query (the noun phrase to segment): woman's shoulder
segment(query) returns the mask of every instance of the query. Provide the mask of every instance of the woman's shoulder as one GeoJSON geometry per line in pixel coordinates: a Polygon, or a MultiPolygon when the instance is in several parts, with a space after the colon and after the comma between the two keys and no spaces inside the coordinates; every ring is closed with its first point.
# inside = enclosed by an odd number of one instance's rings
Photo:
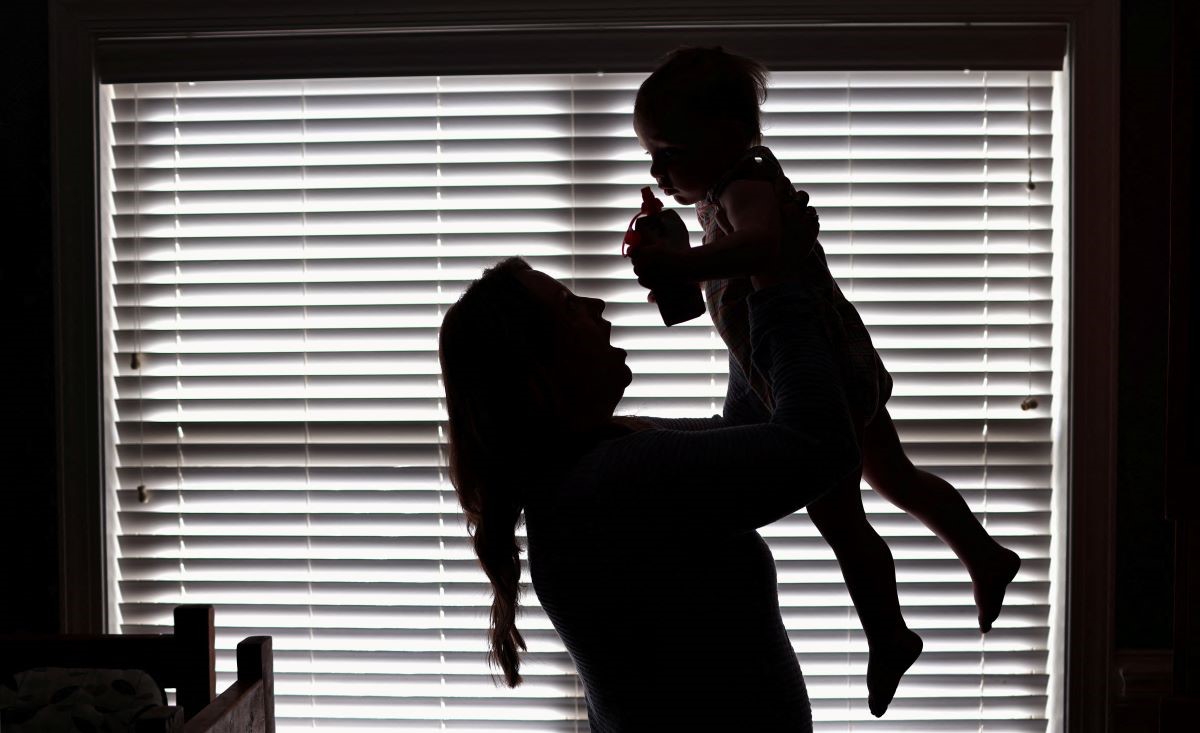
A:
{"type": "Polygon", "coordinates": [[[638,416],[618,416],[614,421],[614,429],[578,454],[555,479],[547,483],[544,489],[538,492],[538,504],[556,507],[559,512],[587,504],[594,499],[602,486],[612,480],[614,472],[636,471],[638,466],[654,461],[658,455],[657,447],[669,433],[680,432],[672,427],[660,424],[657,419],[638,416]]]}
{"type": "Polygon", "coordinates": [[[612,422],[610,428],[585,447],[574,453],[572,458],[564,462],[555,477],[546,482],[543,488],[537,492],[539,499],[548,499],[551,504],[570,503],[578,499],[584,499],[593,494],[598,484],[602,482],[608,466],[613,463],[631,459],[647,441],[647,437],[662,430],[652,419],[630,416],[616,416],[612,422]]]}
{"type": "Polygon", "coordinates": [[[599,440],[568,463],[561,472],[527,497],[525,512],[527,526],[531,536],[536,535],[543,540],[571,544],[618,520],[606,508],[610,503],[606,499],[614,484],[627,482],[630,475],[635,475],[650,464],[656,454],[655,443],[663,430],[646,421],[646,427],[617,434],[599,440]]]}

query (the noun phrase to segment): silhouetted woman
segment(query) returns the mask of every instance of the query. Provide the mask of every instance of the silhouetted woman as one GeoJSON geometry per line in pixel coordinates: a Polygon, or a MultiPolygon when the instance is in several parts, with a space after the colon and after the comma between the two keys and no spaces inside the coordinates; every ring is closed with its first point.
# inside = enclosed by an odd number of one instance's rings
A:
{"type": "Polygon", "coordinates": [[[485,271],[446,314],[440,334],[440,355],[449,415],[450,474],[466,516],[474,548],[493,588],[489,655],[509,686],[517,686],[523,638],[516,627],[521,549],[514,532],[524,512],[533,588],[574,661],[584,688],[592,731],[810,731],[811,713],[801,671],[782,622],[773,556],[756,530],[793,513],[858,471],[860,459],[846,398],[813,302],[784,276],[755,276],[749,303],[754,364],[769,375],[776,393],[774,413],[767,414],[733,360],[723,416],[691,419],[623,418],[612,414],[632,376],[623,350],[610,345],[603,300],[579,297],[555,280],[513,257],[485,271]]]}

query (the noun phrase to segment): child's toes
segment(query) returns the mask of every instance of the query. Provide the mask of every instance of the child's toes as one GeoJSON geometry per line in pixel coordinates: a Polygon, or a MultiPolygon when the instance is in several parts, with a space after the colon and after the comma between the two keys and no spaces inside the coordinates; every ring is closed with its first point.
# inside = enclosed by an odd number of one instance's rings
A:
{"type": "Polygon", "coordinates": [[[869,657],[867,674],[868,696],[868,703],[871,713],[876,717],[880,717],[885,713],[893,698],[899,683],[904,674],[920,655],[923,648],[923,643],[919,635],[905,627],[896,637],[892,644],[884,648],[872,646],[869,657]]]}
{"type": "Polygon", "coordinates": [[[1019,556],[1007,549],[1001,547],[1001,552],[994,563],[979,577],[972,581],[980,628],[983,633],[990,631],[994,622],[1001,612],[1007,587],[1015,577],[1021,564],[1019,556]]]}

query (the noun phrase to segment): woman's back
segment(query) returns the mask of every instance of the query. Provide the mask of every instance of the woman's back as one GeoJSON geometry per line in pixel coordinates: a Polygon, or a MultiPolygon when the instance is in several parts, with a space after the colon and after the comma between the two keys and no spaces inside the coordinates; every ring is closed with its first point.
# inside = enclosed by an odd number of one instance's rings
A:
{"type": "MultiPolygon", "coordinates": [[[[807,731],[808,702],[800,669],[780,617],[774,559],[758,532],[690,523],[687,508],[681,506],[677,522],[657,523],[605,499],[628,491],[628,476],[638,474],[638,465],[687,448],[690,436],[679,430],[650,430],[603,442],[578,462],[573,471],[554,489],[526,507],[530,567],[537,596],[572,656],[584,685],[592,731],[689,730],[807,731]]],[[[740,487],[731,484],[729,494],[737,497],[740,487]]]]}

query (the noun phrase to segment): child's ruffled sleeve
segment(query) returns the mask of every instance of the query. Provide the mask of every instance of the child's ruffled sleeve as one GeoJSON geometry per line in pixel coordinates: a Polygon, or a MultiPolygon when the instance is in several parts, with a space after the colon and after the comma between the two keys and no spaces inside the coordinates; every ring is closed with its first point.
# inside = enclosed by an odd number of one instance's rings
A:
{"type": "Polygon", "coordinates": [[[782,168],[773,154],[769,149],[763,146],[756,146],[747,150],[745,154],[724,174],[717,181],[708,191],[706,200],[711,203],[719,203],[720,196],[731,183],[738,180],[756,180],[768,182],[774,182],[783,176],[782,168]]]}

